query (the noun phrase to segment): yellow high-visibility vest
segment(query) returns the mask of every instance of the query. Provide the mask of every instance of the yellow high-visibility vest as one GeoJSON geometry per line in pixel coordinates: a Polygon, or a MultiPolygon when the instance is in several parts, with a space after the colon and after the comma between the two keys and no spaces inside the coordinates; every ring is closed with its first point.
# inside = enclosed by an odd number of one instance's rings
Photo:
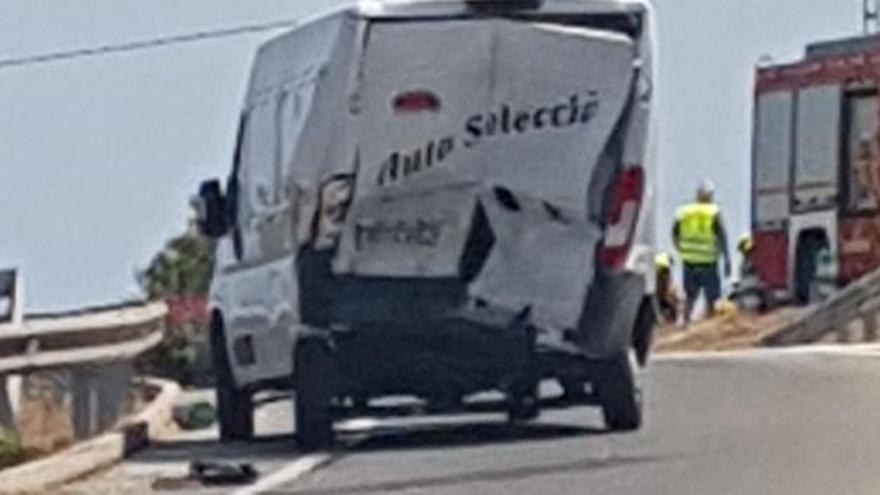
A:
{"type": "Polygon", "coordinates": [[[679,248],[683,261],[690,264],[711,264],[717,261],[719,254],[718,241],[714,227],[716,218],[719,212],[718,205],[706,203],[693,203],[681,207],[676,214],[679,227],[679,248]]]}

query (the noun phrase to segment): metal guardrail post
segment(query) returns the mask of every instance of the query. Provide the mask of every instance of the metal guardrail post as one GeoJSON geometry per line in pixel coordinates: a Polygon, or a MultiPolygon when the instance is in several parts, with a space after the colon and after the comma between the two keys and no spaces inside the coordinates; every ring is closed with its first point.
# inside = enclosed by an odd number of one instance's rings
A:
{"type": "Polygon", "coordinates": [[[8,378],[4,375],[0,375],[0,429],[11,431],[15,430],[15,424],[14,415],[10,393],[8,386],[8,378]]]}

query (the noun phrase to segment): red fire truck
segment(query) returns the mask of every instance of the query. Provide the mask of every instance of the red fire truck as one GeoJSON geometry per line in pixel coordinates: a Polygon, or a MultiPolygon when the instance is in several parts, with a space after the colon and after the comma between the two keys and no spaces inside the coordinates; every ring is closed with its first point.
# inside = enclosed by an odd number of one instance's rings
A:
{"type": "Polygon", "coordinates": [[[814,44],[808,47],[804,59],[796,62],[758,67],[756,79],[753,150],[752,219],[755,248],[753,259],[758,276],[764,286],[785,297],[805,302],[811,298],[811,288],[823,270],[837,285],[843,285],[880,266],[880,149],[878,89],[880,85],[880,36],[875,35],[814,44]],[[821,252],[830,267],[821,267],[821,252]]]}

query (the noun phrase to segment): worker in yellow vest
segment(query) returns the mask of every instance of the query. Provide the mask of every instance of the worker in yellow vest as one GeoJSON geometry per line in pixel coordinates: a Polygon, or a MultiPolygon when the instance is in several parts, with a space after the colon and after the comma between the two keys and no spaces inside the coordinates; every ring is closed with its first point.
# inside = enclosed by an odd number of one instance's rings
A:
{"type": "Polygon", "coordinates": [[[678,320],[678,315],[680,311],[680,305],[681,297],[673,282],[673,274],[674,260],[668,253],[660,252],[655,257],[655,270],[656,294],[661,316],[664,322],[675,324],[678,320]]]}
{"type": "Polygon", "coordinates": [[[727,246],[727,238],[719,208],[714,202],[715,185],[709,180],[700,183],[697,192],[696,202],[682,206],[678,211],[672,234],[674,243],[679,252],[683,262],[683,278],[686,300],[683,317],[686,326],[690,321],[692,312],[701,292],[704,294],[709,317],[714,316],[715,304],[721,295],[721,281],[718,270],[719,257],[723,256],[724,277],[730,277],[731,264],[727,246]]]}

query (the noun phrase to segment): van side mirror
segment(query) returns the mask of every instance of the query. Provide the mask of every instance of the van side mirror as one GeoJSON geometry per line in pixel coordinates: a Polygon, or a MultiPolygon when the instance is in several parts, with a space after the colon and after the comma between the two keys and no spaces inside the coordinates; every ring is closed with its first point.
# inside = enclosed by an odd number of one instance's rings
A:
{"type": "Polygon", "coordinates": [[[204,235],[211,238],[218,238],[226,234],[229,228],[226,204],[226,199],[223,194],[221,188],[221,182],[217,179],[213,179],[202,182],[199,189],[198,195],[192,198],[191,204],[196,213],[197,224],[200,232],[204,235]]]}

